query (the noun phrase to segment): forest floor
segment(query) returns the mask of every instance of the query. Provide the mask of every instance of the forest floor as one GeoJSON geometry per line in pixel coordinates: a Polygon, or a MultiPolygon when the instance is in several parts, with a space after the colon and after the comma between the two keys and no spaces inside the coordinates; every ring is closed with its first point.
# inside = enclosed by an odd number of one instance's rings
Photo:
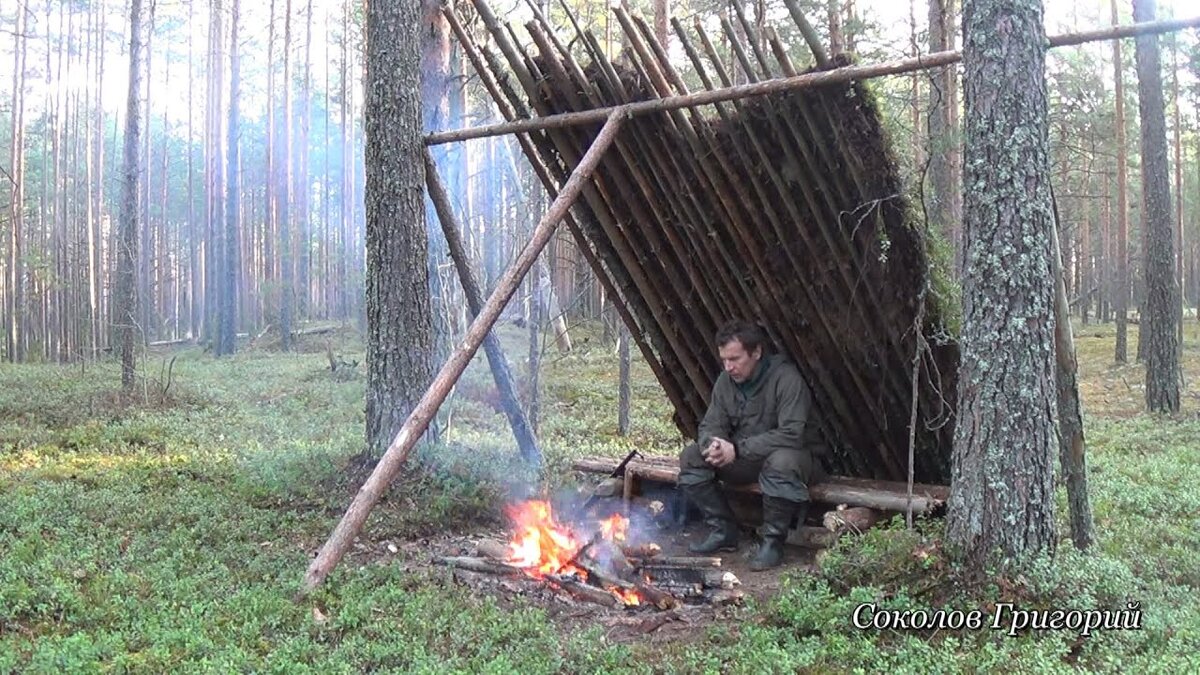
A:
{"type": "MultiPolygon", "coordinates": [[[[941,522],[923,522],[915,533],[893,525],[838,544],[815,571],[796,564],[743,606],[709,612],[702,621],[641,634],[640,621],[518,594],[476,591],[427,561],[506,527],[499,507],[536,483],[519,465],[481,356],[455,391],[440,445],[424,449],[370,518],[357,546],[321,589],[299,604],[293,599],[309,559],[337,521],[357,486],[345,468],[362,448],[364,367],[330,373],[323,335],[306,338],[299,353],[279,354],[265,344],[219,361],[195,348],[149,355],[135,395],[118,395],[119,372],[113,364],[0,366],[0,672],[588,672],[824,672],[1069,671],[1200,672],[1200,327],[1190,323],[1183,353],[1187,385],[1181,413],[1172,417],[1144,415],[1141,365],[1112,366],[1113,326],[1077,326],[1092,500],[1099,542],[1087,555],[1074,550],[1067,535],[1065,496],[1058,495],[1061,540],[1055,558],[1035,562],[1023,573],[966,585],[940,549],[941,522]],[[1010,602],[1018,609],[1123,609],[1139,602],[1140,630],[1100,630],[1085,638],[1077,630],[1011,631],[987,627],[997,604],[1010,602]],[[981,630],[858,630],[852,620],[856,606],[874,602],[882,609],[980,611],[986,621],[981,630]]],[[[621,456],[632,448],[669,455],[681,446],[665,399],[645,364],[635,360],[631,435],[617,437],[615,350],[583,326],[569,355],[546,352],[542,379],[541,438],[548,465],[542,493],[567,494],[581,487],[567,467],[579,455],[621,456]]],[[[362,340],[346,329],[333,338],[337,355],[363,363],[362,340]]],[[[522,372],[524,332],[508,325],[502,333],[512,361],[522,372]]]]}

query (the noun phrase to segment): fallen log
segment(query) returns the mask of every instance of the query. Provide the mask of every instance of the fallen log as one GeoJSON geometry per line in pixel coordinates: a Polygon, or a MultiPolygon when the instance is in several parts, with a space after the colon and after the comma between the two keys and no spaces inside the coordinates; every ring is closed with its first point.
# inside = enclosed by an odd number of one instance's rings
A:
{"type": "MultiPolygon", "coordinates": [[[[823,503],[861,506],[884,511],[905,511],[908,505],[907,486],[903,482],[862,479],[832,476],[808,487],[811,499],[823,503]]],[[[929,484],[913,484],[912,509],[915,514],[929,514],[944,504],[949,494],[949,487],[929,484]]],[[[674,484],[678,477],[678,466],[669,466],[656,459],[656,464],[640,460],[627,465],[626,471],[641,479],[674,484]]],[[[576,460],[572,466],[577,470],[591,472],[611,472],[617,463],[613,459],[589,457],[576,460]]],[[[756,483],[742,485],[726,485],[727,490],[757,494],[761,494],[761,487],[756,483]]]]}
{"type": "Polygon", "coordinates": [[[713,568],[704,569],[681,567],[668,567],[649,565],[637,567],[638,578],[649,578],[651,583],[661,588],[668,588],[674,585],[697,583],[706,588],[721,588],[730,589],[741,585],[741,581],[731,572],[713,568]]]}
{"type": "Polygon", "coordinates": [[[884,518],[884,513],[865,507],[856,506],[856,507],[841,508],[824,513],[822,520],[823,526],[828,530],[834,532],[850,532],[858,534],[870,528],[884,518]]]}
{"type": "Polygon", "coordinates": [[[510,558],[511,550],[509,546],[498,541],[490,539],[484,539],[477,543],[476,549],[478,555],[497,561],[506,561],[510,558]]]}
{"type": "Polygon", "coordinates": [[[337,327],[332,325],[330,326],[322,326],[312,327],[295,330],[292,333],[293,336],[298,336],[317,335],[329,333],[335,331],[337,327]]]}
{"type": "Polygon", "coordinates": [[[722,567],[722,557],[671,556],[657,556],[650,558],[644,558],[637,556],[629,556],[636,559],[634,565],[643,566],[693,568],[722,567]]]}
{"type": "Polygon", "coordinates": [[[148,343],[148,347],[154,348],[155,347],[161,347],[174,346],[192,342],[192,338],[181,338],[179,339],[156,341],[148,343]]]}
{"type": "Polygon", "coordinates": [[[440,557],[436,559],[436,563],[471,571],[503,576],[507,575],[516,576],[525,574],[524,570],[515,566],[491,561],[476,557],[462,556],[454,557],[440,557]]]}

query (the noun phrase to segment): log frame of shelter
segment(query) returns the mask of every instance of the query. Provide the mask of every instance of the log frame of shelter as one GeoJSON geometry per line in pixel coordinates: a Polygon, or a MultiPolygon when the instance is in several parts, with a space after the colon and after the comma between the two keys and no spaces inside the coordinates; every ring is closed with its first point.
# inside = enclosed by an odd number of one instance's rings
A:
{"type": "MultiPolygon", "coordinates": [[[[571,174],[516,261],[502,277],[495,290],[469,329],[462,345],[452,354],[412,412],[308,569],[299,594],[301,598],[318,586],[339,562],[370,513],[407,458],[409,453],[481,344],[502,309],[549,240],[617,134],[623,120],[632,116],[794,90],[836,82],[847,82],[938,67],[959,61],[962,53],[955,51],[873,65],[849,66],[813,73],[765,80],[756,83],[579,112],[509,121],[502,124],[437,133],[426,137],[426,145],[604,121],[599,134],[571,174]]],[[[1083,44],[1089,42],[1200,27],[1200,16],[1187,19],[1162,21],[1049,37],[1049,47],[1083,44]]]]}

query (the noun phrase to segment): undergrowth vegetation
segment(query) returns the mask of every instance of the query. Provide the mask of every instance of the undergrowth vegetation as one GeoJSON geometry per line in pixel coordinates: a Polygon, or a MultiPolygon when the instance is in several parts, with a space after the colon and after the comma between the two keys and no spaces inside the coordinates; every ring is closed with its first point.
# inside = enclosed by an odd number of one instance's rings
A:
{"type": "MultiPolygon", "coordinates": [[[[363,540],[404,544],[384,557],[357,548],[318,592],[300,604],[292,600],[309,558],[339,518],[362,477],[352,460],[363,450],[363,367],[331,374],[323,342],[289,355],[257,348],[219,361],[192,349],[148,358],[141,386],[131,395],[118,394],[119,371],[113,366],[3,365],[0,374],[0,672],[541,672],[915,672],[974,671],[1057,672],[1080,668],[1114,671],[1200,672],[1200,487],[1200,425],[1195,387],[1185,394],[1185,411],[1173,419],[1139,414],[1140,366],[1111,367],[1112,328],[1078,329],[1089,452],[1090,485],[1100,542],[1088,553],[1075,552],[1066,536],[1065,498],[1059,504],[1062,538],[1056,557],[1037,561],[1021,574],[969,583],[942,553],[940,522],[923,523],[912,533],[897,522],[840,544],[823,558],[820,573],[789,575],[779,596],[740,610],[739,620],[707,626],[690,640],[666,644],[610,643],[599,627],[562,627],[539,606],[463,593],[446,574],[404,564],[420,560],[420,540],[447,529],[467,530],[500,523],[499,505],[511,494],[570,488],[569,459],[586,454],[620,455],[632,448],[667,454],[680,446],[669,407],[645,364],[635,361],[631,436],[616,436],[616,358],[612,347],[584,329],[572,354],[545,354],[540,436],[548,467],[541,483],[519,463],[485,365],[477,358],[440,418],[441,444],[423,449],[369,520],[363,540]],[[991,612],[1002,602],[1021,609],[1122,609],[1139,602],[1141,629],[1080,631],[860,629],[852,621],[857,607],[873,603],[877,610],[991,612]]],[[[502,335],[524,387],[522,335],[515,330],[502,335]]],[[[1200,349],[1193,333],[1184,352],[1189,384],[1200,376],[1200,349]]],[[[333,349],[362,362],[362,345],[351,335],[338,335],[333,349]]]]}

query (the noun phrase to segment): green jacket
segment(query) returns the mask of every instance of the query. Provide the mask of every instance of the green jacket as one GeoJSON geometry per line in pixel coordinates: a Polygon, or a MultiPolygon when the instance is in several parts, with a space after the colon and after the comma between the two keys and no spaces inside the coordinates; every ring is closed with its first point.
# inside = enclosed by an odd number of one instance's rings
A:
{"type": "Polygon", "coordinates": [[[764,356],[751,379],[741,384],[734,383],[727,372],[722,372],[714,385],[708,409],[699,427],[697,437],[701,449],[706,448],[714,436],[734,442],[738,459],[762,461],[778,449],[818,448],[823,445],[813,406],[811,390],[796,367],[779,355],[764,356]]]}

